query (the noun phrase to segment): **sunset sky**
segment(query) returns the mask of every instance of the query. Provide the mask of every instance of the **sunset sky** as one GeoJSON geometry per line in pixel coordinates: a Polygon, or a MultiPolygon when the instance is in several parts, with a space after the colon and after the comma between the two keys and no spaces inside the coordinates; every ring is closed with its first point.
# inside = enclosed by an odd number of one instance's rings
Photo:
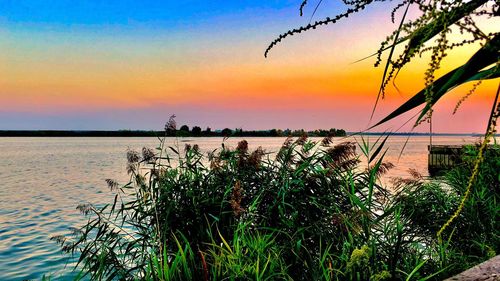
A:
{"type": "MultiPolygon", "coordinates": [[[[286,128],[343,128],[349,131],[366,129],[379,85],[383,68],[373,68],[374,58],[353,65],[353,62],[374,52],[382,40],[398,25],[390,23],[390,10],[386,4],[375,4],[370,9],[338,23],[287,39],[271,51],[268,58],[264,58],[264,50],[275,37],[285,31],[308,23],[315,5],[313,0],[305,9],[305,17],[299,17],[300,1],[208,1],[116,0],[112,1],[32,0],[0,1],[0,129],[155,129],[160,130],[171,114],[176,114],[178,124],[198,125],[202,127],[255,129],[286,128]]],[[[483,84],[475,94],[465,102],[457,114],[451,115],[456,103],[471,87],[471,83],[456,89],[440,102],[434,117],[434,129],[439,132],[484,132],[498,80],[483,84]]],[[[396,82],[400,93],[391,86],[375,115],[377,120],[422,88],[427,56],[405,69],[396,82]]],[[[335,15],[346,8],[339,1],[325,0],[314,19],[335,15]]],[[[444,70],[459,66],[461,59],[468,58],[477,47],[451,54],[444,70]]],[[[407,119],[401,118],[377,130],[395,129],[407,119]]],[[[428,127],[422,126],[417,131],[427,131],[428,127]]]]}

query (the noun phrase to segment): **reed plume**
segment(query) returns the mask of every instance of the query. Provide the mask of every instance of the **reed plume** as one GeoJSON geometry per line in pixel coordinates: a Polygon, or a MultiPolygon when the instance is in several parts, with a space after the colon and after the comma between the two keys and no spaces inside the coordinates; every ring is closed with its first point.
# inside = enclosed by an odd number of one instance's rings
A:
{"type": "Polygon", "coordinates": [[[243,189],[241,186],[241,182],[237,180],[235,184],[234,184],[231,196],[231,200],[230,201],[231,207],[236,218],[237,216],[237,218],[246,210],[241,206],[243,195],[243,189]]]}

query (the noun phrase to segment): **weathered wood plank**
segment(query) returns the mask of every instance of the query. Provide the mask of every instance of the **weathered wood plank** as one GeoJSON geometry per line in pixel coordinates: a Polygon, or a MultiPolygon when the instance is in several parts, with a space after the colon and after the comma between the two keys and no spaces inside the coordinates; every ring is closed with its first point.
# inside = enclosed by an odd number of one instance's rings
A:
{"type": "Polygon", "coordinates": [[[485,281],[496,281],[500,280],[500,255],[493,258],[467,270],[453,277],[447,279],[444,281],[458,281],[456,280],[465,281],[470,281],[474,280],[485,281]]]}

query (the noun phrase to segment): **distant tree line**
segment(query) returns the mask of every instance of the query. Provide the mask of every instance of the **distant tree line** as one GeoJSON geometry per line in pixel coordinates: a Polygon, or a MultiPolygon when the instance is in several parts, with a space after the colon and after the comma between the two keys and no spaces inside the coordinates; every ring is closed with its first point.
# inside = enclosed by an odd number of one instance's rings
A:
{"type": "Polygon", "coordinates": [[[233,129],[227,128],[221,130],[213,131],[209,126],[203,131],[200,126],[195,126],[191,129],[186,125],[182,125],[179,130],[175,131],[175,135],[181,137],[201,137],[199,136],[208,137],[212,136],[233,137],[281,137],[292,136],[296,137],[306,135],[311,137],[342,136],[346,136],[346,131],[342,129],[338,129],[332,128],[328,130],[321,129],[310,131],[306,131],[302,129],[298,130],[285,129],[285,130],[280,129],[260,130],[244,130],[240,128],[233,129]]]}
{"type": "Polygon", "coordinates": [[[0,137],[155,137],[166,133],[163,131],[129,130],[106,131],[96,130],[0,130],[0,137]]]}
{"type": "Polygon", "coordinates": [[[281,137],[292,136],[296,137],[306,135],[313,137],[340,136],[346,136],[346,131],[342,129],[337,129],[333,128],[328,130],[321,129],[312,131],[298,130],[282,129],[260,130],[244,130],[240,128],[234,129],[226,128],[222,130],[213,130],[209,127],[203,130],[200,126],[195,126],[190,129],[188,125],[182,125],[179,129],[171,128],[167,128],[163,131],[124,130],[112,131],[82,130],[0,130],[0,137],[157,137],[167,135],[167,136],[188,137],[281,137]]]}

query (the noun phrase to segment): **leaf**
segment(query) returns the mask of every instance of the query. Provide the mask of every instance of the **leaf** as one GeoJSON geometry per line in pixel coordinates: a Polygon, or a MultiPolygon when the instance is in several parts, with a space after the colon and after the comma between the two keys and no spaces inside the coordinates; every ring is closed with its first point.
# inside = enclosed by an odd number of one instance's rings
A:
{"type": "MultiPolygon", "coordinates": [[[[438,79],[432,85],[436,90],[432,97],[431,103],[423,109],[417,123],[425,114],[445,93],[458,86],[467,82],[484,79],[492,79],[500,77],[500,68],[496,67],[492,67],[486,70],[480,71],[482,69],[498,61],[498,51],[500,43],[500,37],[497,35],[470,58],[468,62],[461,66],[449,72],[438,79]]],[[[369,128],[368,130],[378,126],[415,108],[427,102],[425,93],[427,89],[423,89],[394,111],[377,123],[369,128]]]]}
{"type": "Polygon", "coordinates": [[[426,260],[423,261],[417,265],[407,277],[406,280],[407,281],[411,280],[411,279],[416,272],[428,261],[426,260]]]}
{"type": "MultiPolygon", "coordinates": [[[[382,149],[384,147],[385,143],[390,135],[387,135],[380,144],[375,151],[370,157],[369,162],[370,163],[376,158],[382,149]]],[[[377,141],[378,143],[378,140],[377,141]]]]}
{"type": "Polygon", "coordinates": [[[487,70],[482,71],[470,77],[460,81],[457,84],[453,85],[449,88],[440,88],[443,90],[438,93],[433,94],[431,101],[426,105],[417,119],[416,123],[420,122],[425,115],[434,105],[442,96],[456,87],[468,82],[472,81],[481,80],[485,80],[494,79],[500,77],[500,68],[496,67],[493,67],[487,70]]]}
{"type": "Polygon", "coordinates": [[[179,153],[176,149],[171,146],[168,147],[176,154],[179,155],[179,153]]]}
{"type": "MultiPolygon", "coordinates": [[[[376,180],[376,176],[378,171],[379,170],[386,153],[388,149],[386,149],[380,158],[374,166],[370,171],[369,177],[368,190],[369,190],[368,199],[369,209],[371,206],[372,196],[373,192],[373,188],[375,184],[376,180]]],[[[378,154],[382,148],[388,136],[384,139],[384,140],[382,144],[378,147],[376,154],[378,154]]]]}
{"type": "MultiPolygon", "coordinates": [[[[437,100],[443,96],[447,92],[455,87],[464,83],[470,81],[471,77],[475,77],[480,70],[488,66],[499,62],[500,39],[500,35],[496,35],[493,39],[488,42],[463,65],[457,69],[445,83],[441,87],[436,87],[433,85],[436,90],[433,94],[430,103],[428,103],[417,120],[418,123],[423,116],[427,113],[437,100]]],[[[487,79],[491,79],[490,74],[486,73],[477,77],[480,79],[475,79],[473,80],[487,79]]],[[[489,69],[498,74],[500,70],[495,66],[489,69]]]]}
{"type": "Polygon", "coordinates": [[[227,249],[230,253],[233,253],[233,251],[229,244],[228,243],[224,238],[220,232],[218,228],[217,227],[217,231],[221,240],[227,249]]]}
{"type": "Polygon", "coordinates": [[[410,39],[410,36],[406,36],[406,37],[401,38],[392,44],[381,49],[380,49],[376,52],[364,57],[353,62],[350,64],[355,64],[363,61],[378,55],[380,51],[381,52],[384,52],[410,39]]]}
{"type": "Polygon", "coordinates": [[[114,198],[114,202],[111,209],[110,213],[110,217],[113,212],[114,212],[116,205],[118,197],[118,194],[116,194],[114,198]]]}

